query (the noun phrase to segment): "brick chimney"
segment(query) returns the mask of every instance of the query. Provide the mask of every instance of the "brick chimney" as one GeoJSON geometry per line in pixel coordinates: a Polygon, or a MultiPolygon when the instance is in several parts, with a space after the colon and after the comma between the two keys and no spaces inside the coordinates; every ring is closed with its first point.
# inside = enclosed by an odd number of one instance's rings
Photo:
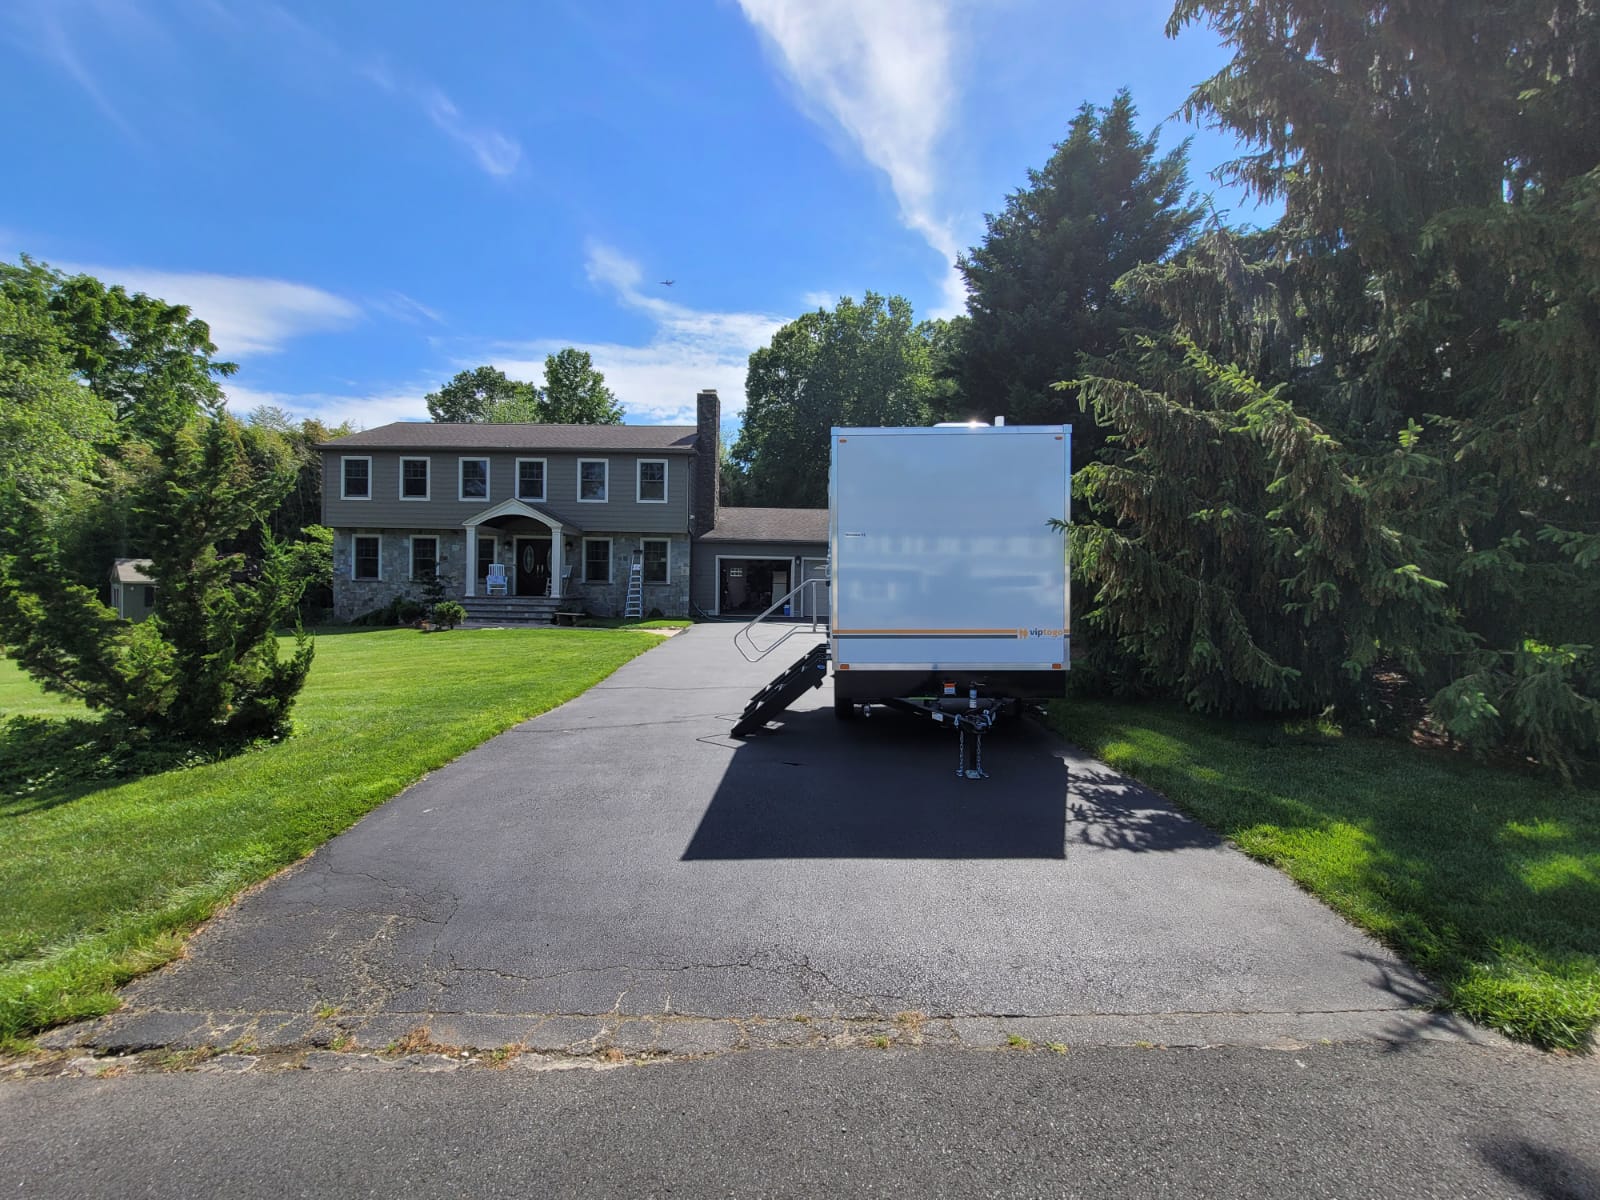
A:
{"type": "Polygon", "coordinates": [[[710,531],[716,524],[719,507],[720,480],[719,475],[720,401],[716,389],[704,389],[697,394],[697,429],[692,502],[692,536],[699,537],[710,531]]]}

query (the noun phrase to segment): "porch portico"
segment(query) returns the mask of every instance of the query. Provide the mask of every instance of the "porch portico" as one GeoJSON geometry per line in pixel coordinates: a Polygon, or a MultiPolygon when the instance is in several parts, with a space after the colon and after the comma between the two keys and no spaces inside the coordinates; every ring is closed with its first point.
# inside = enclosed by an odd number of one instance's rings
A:
{"type": "Polygon", "coordinates": [[[504,531],[512,534],[512,547],[517,547],[517,528],[532,530],[542,527],[541,536],[549,536],[548,583],[544,594],[560,599],[567,566],[566,541],[576,542],[582,535],[582,529],[541,510],[538,506],[518,499],[510,499],[479,512],[463,522],[467,534],[466,542],[465,593],[467,598],[476,598],[479,579],[479,548],[480,527],[487,526],[495,530],[497,536],[504,531]]]}

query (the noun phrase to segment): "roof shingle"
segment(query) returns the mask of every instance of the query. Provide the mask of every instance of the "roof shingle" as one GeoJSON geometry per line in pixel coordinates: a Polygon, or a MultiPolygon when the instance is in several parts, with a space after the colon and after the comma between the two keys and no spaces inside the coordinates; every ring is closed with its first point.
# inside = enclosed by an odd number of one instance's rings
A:
{"type": "Polygon", "coordinates": [[[829,535],[828,509],[739,508],[723,507],[718,511],[716,526],[702,536],[701,541],[757,541],[827,543],[829,535]]]}
{"type": "Polygon", "coordinates": [[[413,421],[396,422],[322,443],[322,449],[474,450],[645,451],[668,453],[693,453],[697,430],[692,426],[445,423],[413,421]]]}

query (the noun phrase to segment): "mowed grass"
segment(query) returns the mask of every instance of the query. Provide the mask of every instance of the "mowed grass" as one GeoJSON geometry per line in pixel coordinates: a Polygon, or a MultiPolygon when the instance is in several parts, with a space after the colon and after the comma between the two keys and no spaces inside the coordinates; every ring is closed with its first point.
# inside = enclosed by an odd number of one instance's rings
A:
{"type": "MultiPolygon", "coordinates": [[[[409,629],[325,633],[316,639],[316,662],[294,712],[295,736],[227,760],[116,783],[74,783],[70,760],[40,787],[0,792],[0,1044],[10,1044],[52,1024],[111,1011],[118,1004],[112,989],[180,952],[186,934],[242,889],[294,862],[423,775],[510,726],[574,697],[663,638],[637,630],[461,630],[425,635],[409,629]]],[[[43,695],[12,663],[0,660],[0,713],[83,717],[83,710],[43,695]]]]}
{"type": "Polygon", "coordinates": [[[1585,1049],[1600,1021],[1600,788],[1561,785],[1531,774],[1479,765],[1464,756],[1325,729],[1297,730],[1280,722],[1230,722],[1148,705],[1069,701],[1052,705],[1051,721],[1067,737],[1120,771],[1142,780],[1252,856],[1275,866],[1432,977],[1451,1009],[1483,1024],[1547,1048],[1585,1049]]]}

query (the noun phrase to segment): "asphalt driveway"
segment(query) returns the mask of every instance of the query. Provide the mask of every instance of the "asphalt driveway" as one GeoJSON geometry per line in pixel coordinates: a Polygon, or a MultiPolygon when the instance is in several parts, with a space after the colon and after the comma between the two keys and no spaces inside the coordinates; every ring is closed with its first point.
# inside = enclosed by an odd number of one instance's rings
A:
{"type": "Polygon", "coordinates": [[[987,782],[958,781],[953,735],[897,716],[842,725],[833,719],[829,687],[807,694],[778,732],[742,743],[726,736],[749,695],[804,649],[799,637],[759,667],[746,664],[730,645],[734,626],[699,625],[634,661],[579,699],[496,738],[403,793],[292,870],[249,895],[195,938],[185,959],[129,987],[124,1011],[73,1037],[104,1048],[207,1043],[301,1044],[340,1036],[378,1047],[420,1024],[448,1044],[688,1050],[849,1038],[873,1030],[984,1045],[1014,1035],[1079,1044],[1246,1044],[1478,1035],[1423,1011],[1427,986],[1395,958],[1274,872],[1247,859],[1149,793],[1032,726],[1020,725],[986,743],[987,782]]]}

